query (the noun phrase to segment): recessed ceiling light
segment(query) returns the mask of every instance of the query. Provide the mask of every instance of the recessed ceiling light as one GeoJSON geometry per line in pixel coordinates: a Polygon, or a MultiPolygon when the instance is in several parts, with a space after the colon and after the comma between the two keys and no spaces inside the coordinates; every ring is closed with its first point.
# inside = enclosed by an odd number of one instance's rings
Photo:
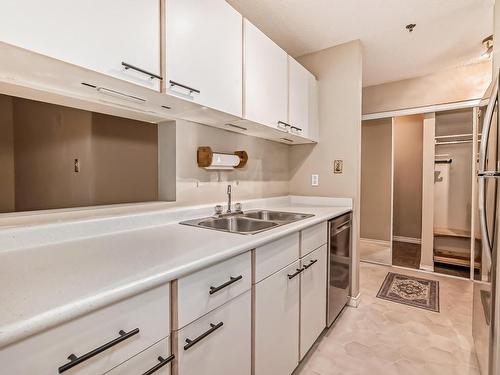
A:
{"type": "Polygon", "coordinates": [[[413,24],[409,24],[405,26],[406,30],[411,33],[412,31],[413,33],[413,31],[416,26],[416,24],[412,23],[413,24]]]}

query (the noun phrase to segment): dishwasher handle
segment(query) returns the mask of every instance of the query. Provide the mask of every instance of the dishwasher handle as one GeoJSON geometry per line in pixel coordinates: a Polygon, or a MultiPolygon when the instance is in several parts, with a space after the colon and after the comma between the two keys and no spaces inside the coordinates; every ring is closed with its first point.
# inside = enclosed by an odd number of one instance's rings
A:
{"type": "Polygon", "coordinates": [[[346,230],[351,228],[351,224],[350,221],[339,227],[338,226],[334,232],[333,232],[332,236],[335,236],[345,231],[346,230]]]}

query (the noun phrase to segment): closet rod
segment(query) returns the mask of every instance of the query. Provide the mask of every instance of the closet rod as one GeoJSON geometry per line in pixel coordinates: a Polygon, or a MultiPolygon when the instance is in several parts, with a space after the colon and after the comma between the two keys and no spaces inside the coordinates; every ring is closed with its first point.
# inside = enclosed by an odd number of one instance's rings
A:
{"type": "MultiPolygon", "coordinates": [[[[453,135],[447,135],[439,136],[435,136],[435,139],[441,139],[454,138],[467,137],[471,137],[474,135],[472,134],[455,134],[453,135]]],[[[478,136],[481,136],[481,133],[479,133],[478,136]]]]}
{"type": "Polygon", "coordinates": [[[435,160],[435,164],[450,164],[452,163],[452,159],[450,158],[451,159],[435,160]]]}
{"type": "MultiPolygon", "coordinates": [[[[439,142],[435,142],[435,145],[445,145],[460,144],[471,143],[474,141],[470,140],[461,140],[457,141],[449,141],[439,142]]],[[[479,140],[478,141],[479,143],[479,140]]]]}

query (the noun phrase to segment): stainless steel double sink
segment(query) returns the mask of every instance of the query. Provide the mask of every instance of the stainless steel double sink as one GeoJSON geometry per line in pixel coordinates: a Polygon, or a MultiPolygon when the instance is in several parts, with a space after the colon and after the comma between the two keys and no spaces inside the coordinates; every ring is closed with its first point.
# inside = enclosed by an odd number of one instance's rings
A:
{"type": "Polygon", "coordinates": [[[180,224],[187,225],[221,231],[242,234],[254,234],[280,226],[305,219],[315,215],[309,214],[275,211],[262,210],[251,210],[244,212],[226,214],[180,222],[180,224]]]}

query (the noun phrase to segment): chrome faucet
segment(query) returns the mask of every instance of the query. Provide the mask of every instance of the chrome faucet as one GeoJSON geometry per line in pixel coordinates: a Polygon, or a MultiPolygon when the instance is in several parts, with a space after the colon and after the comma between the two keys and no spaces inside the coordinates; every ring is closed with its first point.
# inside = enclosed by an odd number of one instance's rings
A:
{"type": "Polygon", "coordinates": [[[232,186],[230,185],[228,185],[227,188],[228,202],[227,213],[231,213],[231,207],[232,203],[231,202],[232,186]]]}

